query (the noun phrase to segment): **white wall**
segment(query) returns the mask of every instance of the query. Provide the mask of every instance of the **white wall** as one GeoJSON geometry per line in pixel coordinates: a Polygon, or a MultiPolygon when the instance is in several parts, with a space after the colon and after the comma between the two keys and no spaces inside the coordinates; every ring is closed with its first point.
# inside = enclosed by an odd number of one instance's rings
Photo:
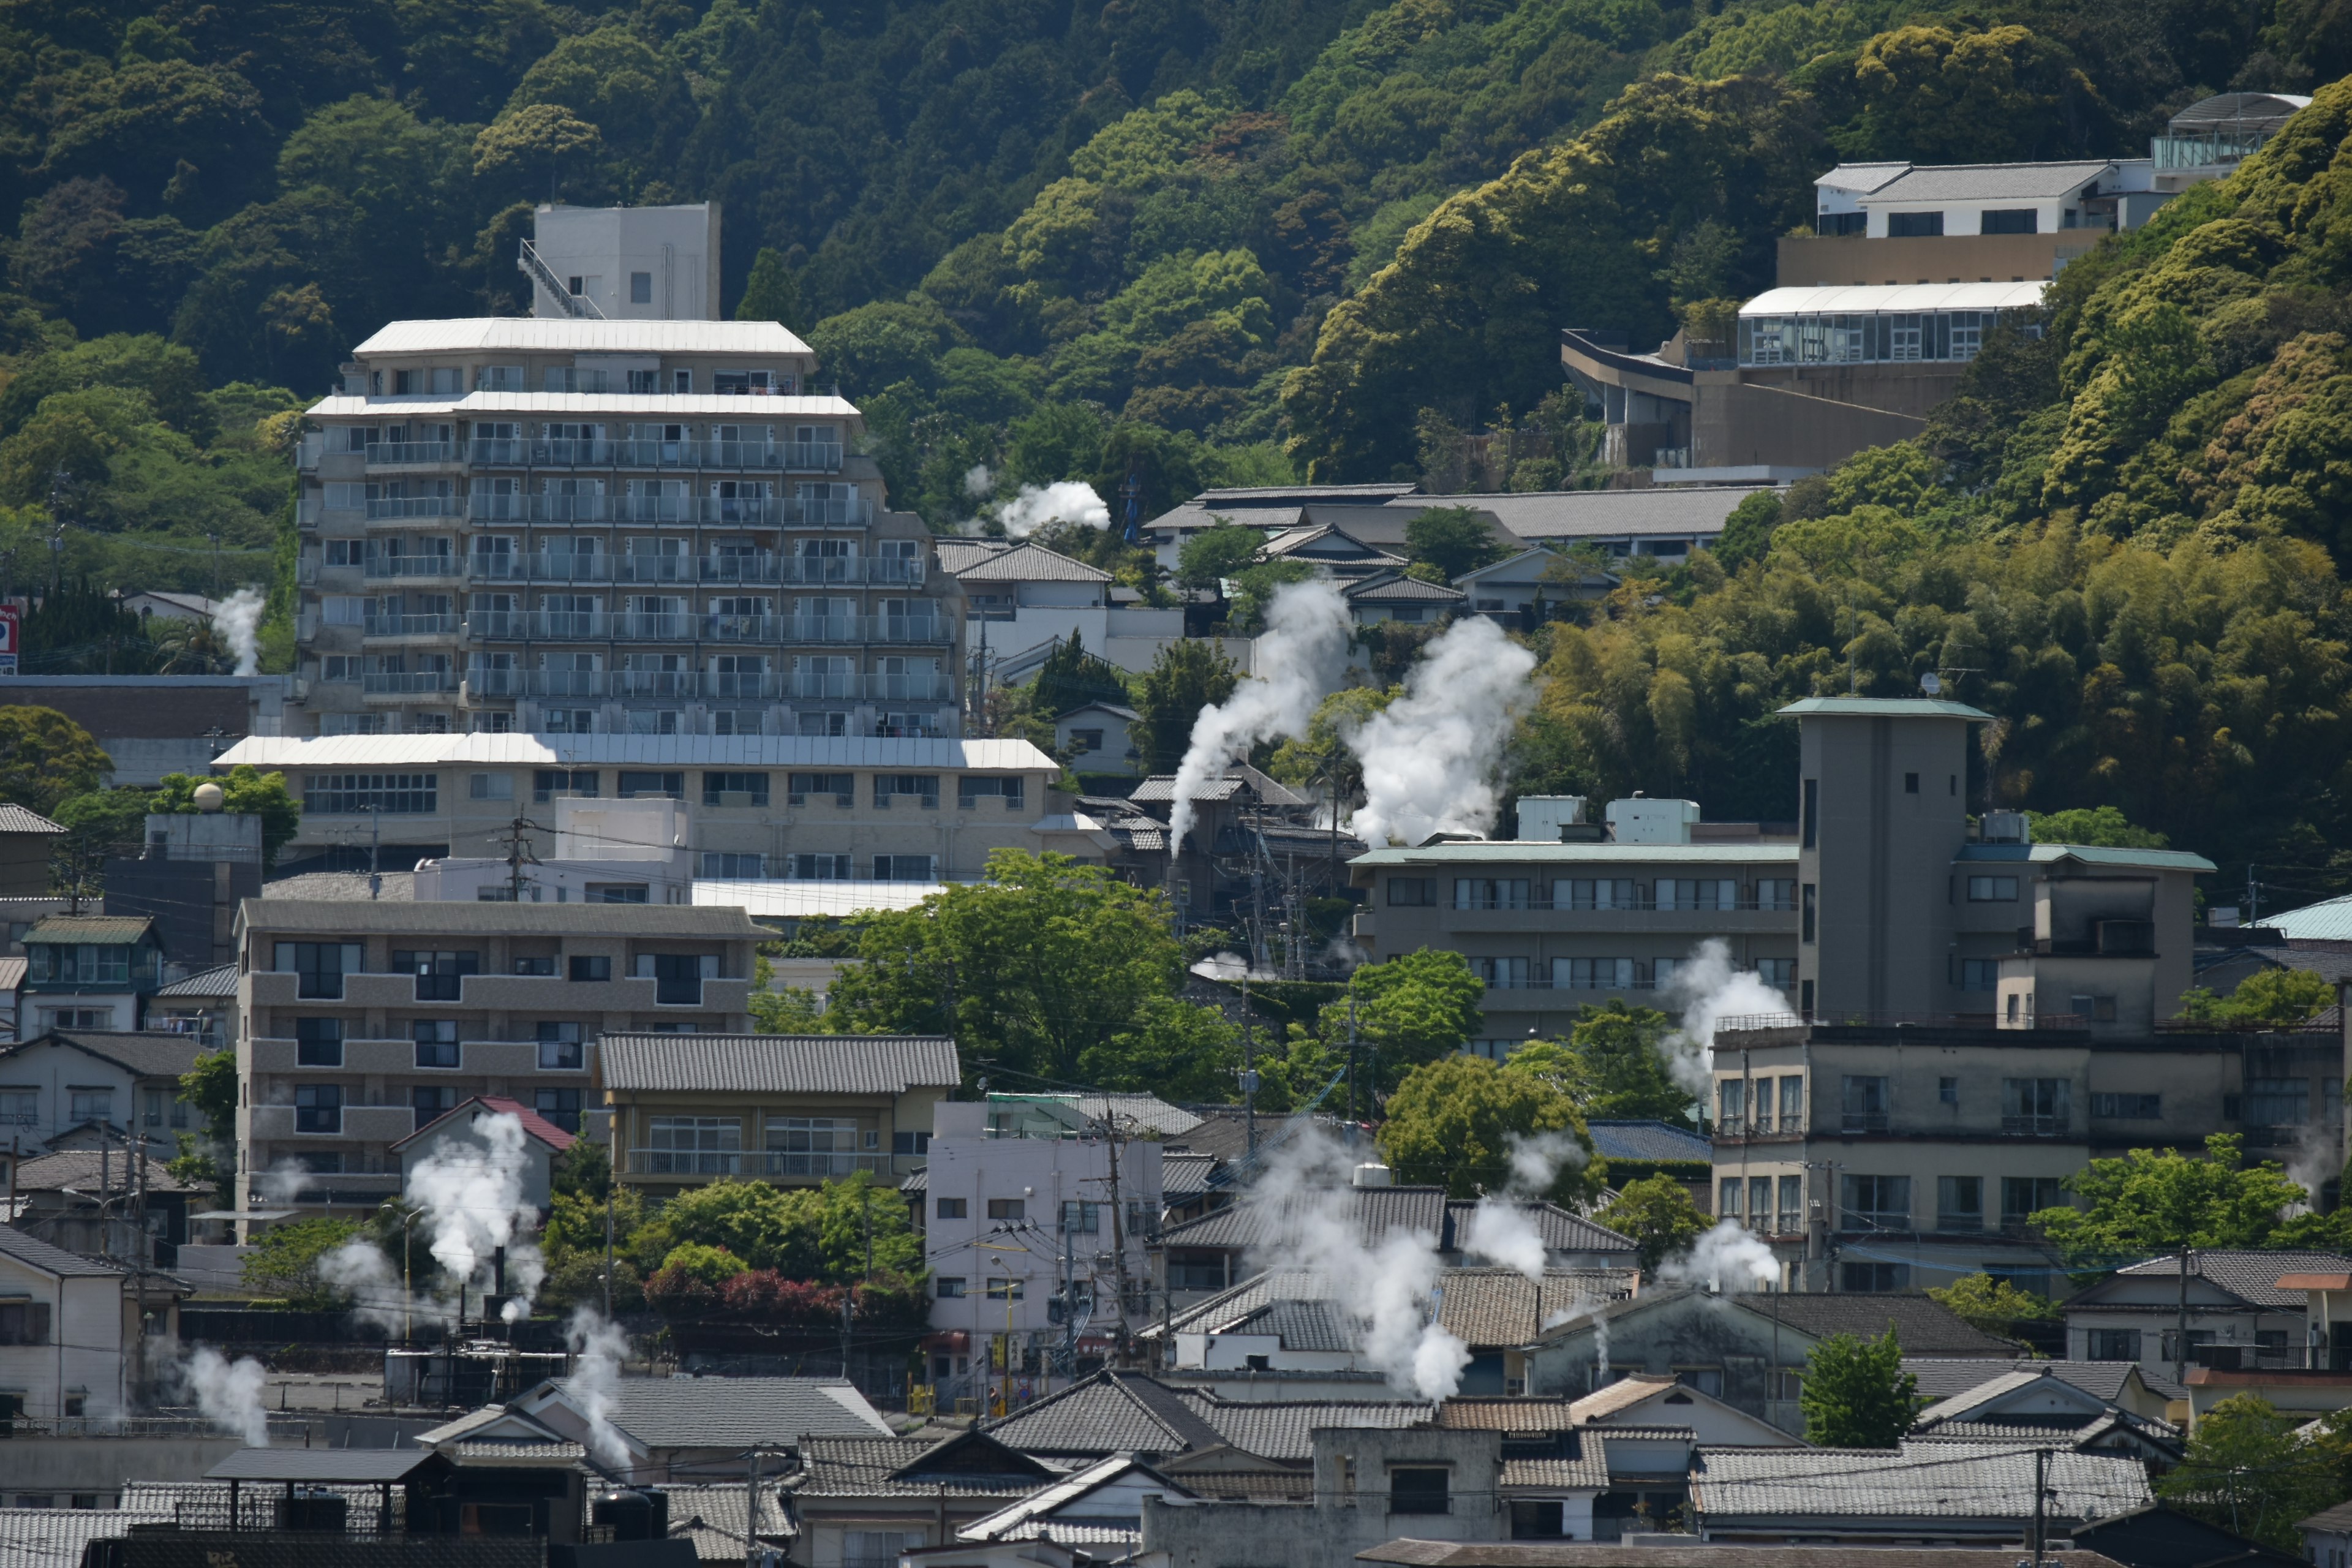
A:
{"type": "Polygon", "coordinates": [[[47,1344],[0,1346],[0,1389],[23,1393],[26,1413],[40,1417],[65,1415],[60,1391],[79,1392],[85,1399],[83,1416],[105,1420],[123,1413],[123,1384],[128,1363],[122,1351],[122,1292],[120,1276],[78,1277],[58,1279],[5,1255],[0,1255],[0,1299],[16,1298],[51,1305],[47,1344]]]}

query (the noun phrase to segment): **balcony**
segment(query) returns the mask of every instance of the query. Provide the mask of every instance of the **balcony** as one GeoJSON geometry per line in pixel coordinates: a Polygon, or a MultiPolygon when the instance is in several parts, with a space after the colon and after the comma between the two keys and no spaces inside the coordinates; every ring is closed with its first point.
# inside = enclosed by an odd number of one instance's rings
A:
{"type": "Polygon", "coordinates": [[[702,635],[711,640],[724,642],[754,643],[774,642],[781,640],[786,618],[770,615],[715,615],[703,617],[704,628],[702,635]]]}
{"type": "Polygon", "coordinates": [[[446,441],[428,442],[381,442],[367,446],[364,452],[365,462],[369,468],[443,465],[464,460],[466,453],[465,444],[446,441]]]}
{"type": "Polygon", "coordinates": [[[737,1176],[818,1180],[845,1178],[861,1173],[884,1176],[894,1173],[894,1156],[881,1153],[751,1151],[693,1151],[657,1149],[632,1149],[627,1152],[629,1174],[696,1177],[737,1176]]]}
{"type": "Polygon", "coordinates": [[[448,694],[457,692],[458,682],[454,671],[425,671],[394,673],[366,673],[362,678],[362,694],[369,697],[396,697],[448,694]]]}
{"type": "Polygon", "coordinates": [[[767,580],[791,584],[863,584],[891,585],[919,585],[926,581],[926,563],[920,560],[872,557],[827,557],[798,556],[782,560],[779,575],[767,580]]]}
{"type": "Polygon", "coordinates": [[[556,584],[612,582],[614,557],[604,553],[577,553],[523,555],[478,552],[472,556],[468,574],[475,582],[556,584]]]}
{"type": "Polygon", "coordinates": [[[370,521],[457,518],[465,515],[466,500],[456,496],[424,496],[420,497],[395,497],[369,499],[364,501],[365,514],[370,521]]]}
{"type": "Polygon", "coordinates": [[[426,553],[369,557],[364,563],[364,576],[370,580],[431,579],[456,580],[465,575],[461,558],[453,553],[426,553]]]}
{"type": "Polygon", "coordinates": [[[892,644],[904,645],[944,645],[953,641],[953,621],[945,618],[856,616],[833,617],[677,614],[590,611],[476,611],[465,617],[463,630],[469,638],[495,640],[714,642],[741,644],[771,644],[787,641],[824,645],[892,644]]]}
{"type": "Polygon", "coordinates": [[[509,699],[525,695],[527,690],[526,671],[509,668],[495,669],[473,668],[467,672],[464,680],[463,696],[467,700],[501,698],[509,699]]]}
{"type": "Polygon", "coordinates": [[[366,616],[362,627],[362,637],[373,638],[454,637],[461,630],[461,618],[454,615],[366,616]]]}
{"type": "Polygon", "coordinates": [[[871,673],[861,678],[864,696],[874,700],[943,703],[952,698],[951,678],[942,673],[894,674],[871,673]]]}
{"type": "MultiPolygon", "coordinates": [[[[442,444],[450,456],[409,461],[467,461],[478,466],[561,468],[568,467],[631,468],[679,470],[694,469],[834,472],[841,468],[845,448],[837,442],[753,442],[711,439],[480,439],[453,447],[442,444]]],[[[370,464],[391,460],[378,458],[379,447],[368,448],[370,464]]]]}

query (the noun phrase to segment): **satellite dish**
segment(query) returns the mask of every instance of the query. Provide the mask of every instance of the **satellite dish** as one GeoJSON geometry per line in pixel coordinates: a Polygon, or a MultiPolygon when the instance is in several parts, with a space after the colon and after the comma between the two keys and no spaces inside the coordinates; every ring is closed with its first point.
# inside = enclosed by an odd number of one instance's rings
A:
{"type": "Polygon", "coordinates": [[[1932,698],[1939,695],[1942,689],[1942,682],[1938,674],[1930,670],[1920,677],[1918,684],[1925,694],[1932,698]]]}

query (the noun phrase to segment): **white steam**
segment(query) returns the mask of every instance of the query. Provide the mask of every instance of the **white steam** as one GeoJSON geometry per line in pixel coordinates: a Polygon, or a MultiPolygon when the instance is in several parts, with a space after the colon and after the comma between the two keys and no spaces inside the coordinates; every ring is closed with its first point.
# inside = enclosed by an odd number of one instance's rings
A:
{"type": "Polygon", "coordinates": [[[1533,653],[1509,640],[1490,619],[1478,616],[1455,622],[1408,672],[1404,695],[1361,723],[1346,739],[1362,763],[1366,803],[1352,816],[1352,832],[1372,848],[1384,847],[1393,839],[1416,845],[1436,832],[1486,832],[1500,812],[1496,774],[1515,721],[1535,700],[1533,653]]]}
{"type": "Polygon", "coordinates": [[[537,1215],[523,1195],[527,1135],[517,1115],[503,1113],[477,1120],[473,1129],[484,1142],[453,1142],[410,1170],[404,1194],[429,1227],[431,1253],[448,1278],[484,1288],[490,1283],[494,1256],[505,1248],[505,1285],[509,1297],[501,1316],[509,1323],[528,1317],[530,1302],[545,1273],[539,1248],[526,1237],[537,1215]]]}
{"type": "Polygon", "coordinates": [[[589,1423],[585,1445],[593,1456],[610,1468],[625,1464],[628,1453],[618,1429],[612,1424],[611,1414],[617,1405],[620,1371],[626,1346],[626,1337],[617,1326],[604,1319],[593,1307],[583,1304],[575,1310],[567,1330],[567,1342],[575,1359],[565,1387],[589,1423]]]}
{"type": "Polygon", "coordinates": [[[383,1328],[388,1333],[406,1331],[416,1316],[437,1321],[450,1316],[441,1302],[412,1303],[398,1270],[379,1247],[366,1237],[356,1237],[321,1257],[317,1267],[321,1280],[352,1298],[353,1313],[362,1321],[383,1328]]]}
{"type": "Polygon", "coordinates": [[[994,478],[986,464],[976,464],[963,475],[962,487],[969,499],[979,500],[987,497],[993,489],[994,478]]]}
{"type": "Polygon", "coordinates": [[[242,1357],[232,1363],[209,1346],[197,1346],[179,1367],[179,1380],[204,1417],[216,1427],[237,1435],[247,1447],[267,1447],[269,1440],[262,1391],[266,1376],[264,1367],[254,1358],[242,1357]]]}
{"type": "Polygon", "coordinates": [[[241,677],[258,674],[258,627],[266,608],[265,596],[257,590],[249,586],[239,589],[227,599],[215,606],[212,616],[214,626],[236,658],[235,674],[241,677]]]}
{"type": "Polygon", "coordinates": [[[1573,1135],[1562,1131],[1527,1135],[1512,1134],[1509,1140],[1509,1179],[1503,1194],[1482,1193],[1475,1212],[1467,1247],[1470,1251],[1498,1265],[1514,1269],[1539,1285],[1545,1277],[1548,1250],[1529,1212],[1532,1205],[1544,1200],[1563,1168],[1580,1167],[1590,1155],[1573,1135]]]}
{"type": "Polygon", "coordinates": [[[1443,1399],[1454,1394],[1472,1353],[1465,1342],[1436,1321],[1436,1289],[1442,1268],[1434,1237],[1421,1229],[1391,1228],[1378,1246],[1368,1245],[1349,1192],[1355,1153],[1310,1128],[1283,1144],[1244,1202],[1258,1208],[1261,1217],[1258,1267],[1319,1271],[1330,1280],[1333,1298],[1352,1330],[1361,1354],[1399,1391],[1426,1400],[1443,1399]]]}
{"type": "Polygon", "coordinates": [[[1276,981],[1283,977],[1271,970],[1252,966],[1243,955],[1227,951],[1222,951],[1190,966],[1190,973],[1211,981],[1226,984],[1237,984],[1245,979],[1259,981],[1276,981]]]}
{"type": "Polygon", "coordinates": [[[1662,1261],[1658,1272],[1664,1279],[1702,1285],[1719,1291],[1742,1292],[1769,1288],[1780,1279],[1780,1264],[1769,1247],[1736,1221],[1724,1218],[1695,1240],[1688,1251],[1662,1261]]]}
{"type": "Polygon", "coordinates": [[[254,1178],[255,1194],[264,1202],[274,1208],[294,1205],[312,1180],[311,1173],[299,1163],[289,1158],[282,1158],[254,1178]]]}
{"type": "Polygon", "coordinates": [[[1193,796],[1259,742],[1303,735],[1321,698],[1339,682],[1349,635],[1349,610],[1339,592],[1328,583],[1312,581],[1284,585],[1273,596],[1266,614],[1267,629],[1255,644],[1256,674],[1238,684],[1224,702],[1203,708],[1194,721],[1187,750],[1174,778],[1171,841],[1179,851],[1194,820],[1193,796]]]}
{"type": "Polygon", "coordinates": [[[1669,983],[1670,994],[1681,1005],[1680,1026],[1662,1037],[1658,1046],[1676,1083],[1704,1102],[1711,1088],[1713,1041],[1720,1021],[1732,1016],[1787,1014],[1790,1007],[1785,996],[1753,972],[1735,969],[1726,942],[1711,937],[1701,943],[1691,958],[1677,965],[1669,983]]]}
{"type": "MultiPolygon", "coordinates": [[[[1016,496],[1003,504],[996,516],[1009,536],[1022,539],[1050,521],[1062,521],[1098,530],[1107,530],[1110,521],[1109,509],[1091,486],[1081,481],[1059,481],[1045,487],[1024,485],[1016,496]]],[[[966,474],[968,489],[973,475],[966,474]]]]}

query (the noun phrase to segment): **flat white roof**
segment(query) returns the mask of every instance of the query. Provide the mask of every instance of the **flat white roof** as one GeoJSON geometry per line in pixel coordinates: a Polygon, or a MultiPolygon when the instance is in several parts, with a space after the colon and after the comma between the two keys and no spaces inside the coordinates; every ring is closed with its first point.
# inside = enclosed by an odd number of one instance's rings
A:
{"type": "Polygon", "coordinates": [[[656,354],[806,355],[813,352],[805,342],[778,322],[692,320],[590,320],[524,317],[490,317],[401,321],[387,323],[352,350],[353,356],[461,352],[489,352],[656,354]]]}
{"type": "Polygon", "coordinates": [[[1897,285],[1787,287],[1770,289],[1742,304],[1738,314],[1743,318],[1800,315],[1904,313],[1956,310],[1996,310],[2031,308],[2040,304],[2047,280],[1897,285]]]}
{"type": "Polygon", "coordinates": [[[561,416],[625,416],[653,422],[688,417],[719,419],[746,424],[781,418],[858,416],[856,405],[837,395],[744,395],[650,394],[578,394],[479,391],[456,395],[360,396],[342,394],[329,395],[305,411],[315,418],[403,418],[440,414],[488,418],[501,414],[561,416]]]}
{"type": "Polygon", "coordinates": [[[248,736],[214,761],[217,769],[248,763],[264,769],[404,768],[466,765],[761,768],[1058,772],[1058,763],[1033,743],[1019,740],[953,740],[909,738],[640,735],[551,735],[509,732],[320,737],[248,736]]]}
{"type": "Polygon", "coordinates": [[[799,880],[741,880],[703,879],[692,884],[692,901],[695,905],[740,908],[751,918],[845,917],[869,910],[892,910],[918,907],[925,899],[942,890],[943,884],[909,881],[799,880]]]}

